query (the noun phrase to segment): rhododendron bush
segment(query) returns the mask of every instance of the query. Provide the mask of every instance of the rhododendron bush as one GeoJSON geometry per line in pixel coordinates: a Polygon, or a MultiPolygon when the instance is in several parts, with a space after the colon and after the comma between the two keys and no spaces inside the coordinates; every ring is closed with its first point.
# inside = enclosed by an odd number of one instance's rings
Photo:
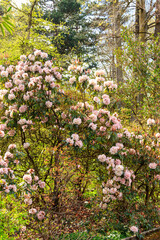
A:
{"type": "MultiPolygon", "coordinates": [[[[6,194],[20,192],[21,198],[27,206],[29,216],[34,217],[35,221],[45,222],[49,219],[47,223],[56,218],[54,214],[60,212],[70,191],[72,191],[70,198],[74,195],[82,202],[84,193],[88,190],[93,178],[97,178],[97,186],[102,185],[100,211],[110,209],[116,205],[122,209],[131,211],[135,206],[138,194],[142,194],[141,198],[147,206],[151,198],[156,203],[157,184],[160,179],[159,170],[159,150],[160,134],[156,132],[159,126],[154,119],[148,119],[148,135],[141,135],[137,133],[131,133],[122,127],[121,121],[113,110],[117,85],[112,81],[107,81],[104,70],[91,71],[83,69],[83,65],[77,60],[72,62],[67,71],[55,66],[53,60],[48,60],[48,55],[40,50],[36,50],[28,56],[22,55],[16,66],[0,66],[1,81],[4,87],[0,90],[1,102],[1,114],[0,135],[2,144],[7,141],[11,144],[3,146],[0,164],[0,190],[6,194]]],[[[137,226],[141,226],[137,219],[136,212],[131,219],[135,228],[128,221],[131,217],[121,216],[131,230],[137,232],[137,226]]],[[[138,208],[142,206],[137,206],[137,212],[139,214],[138,208]]]]}

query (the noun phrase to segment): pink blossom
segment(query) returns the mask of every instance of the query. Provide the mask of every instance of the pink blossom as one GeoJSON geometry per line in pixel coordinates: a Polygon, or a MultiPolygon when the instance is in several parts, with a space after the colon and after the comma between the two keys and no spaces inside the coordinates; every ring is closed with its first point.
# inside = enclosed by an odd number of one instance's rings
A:
{"type": "Polygon", "coordinates": [[[14,160],[14,162],[16,165],[19,164],[19,160],[14,160]]]}
{"type": "Polygon", "coordinates": [[[20,58],[21,61],[25,61],[27,59],[26,55],[21,55],[20,58]]]}
{"type": "Polygon", "coordinates": [[[92,114],[88,117],[94,122],[98,121],[97,120],[97,116],[94,114],[92,114]]]}
{"type": "Polygon", "coordinates": [[[122,138],[123,136],[123,134],[119,133],[117,135],[118,138],[122,138]]]}
{"type": "Polygon", "coordinates": [[[123,194],[121,191],[118,196],[118,199],[121,200],[122,200],[123,194]]]}
{"type": "Polygon", "coordinates": [[[26,111],[28,107],[27,105],[22,105],[19,109],[20,113],[22,113],[26,112],[26,111]]]}
{"type": "Polygon", "coordinates": [[[79,82],[82,83],[90,78],[86,75],[84,75],[79,77],[79,82]]]}
{"type": "Polygon", "coordinates": [[[115,162],[116,165],[120,165],[121,163],[122,162],[118,159],[116,159],[115,162]]]}
{"type": "Polygon", "coordinates": [[[39,177],[38,176],[34,176],[34,180],[37,181],[39,180],[39,177]]]}
{"type": "Polygon", "coordinates": [[[121,176],[123,173],[124,167],[121,165],[116,165],[115,170],[116,177],[117,176],[121,176]]]}
{"type": "Polygon", "coordinates": [[[160,182],[160,175],[156,175],[155,178],[156,180],[157,178],[160,182]]]}
{"type": "Polygon", "coordinates": [[[8,133],[9,136],[14,136],[16,132],[15,130],[10,130],[8,133]]]}
{"type": "Polygon", "coordinates": [[[15,99],[15,95],[13,93],[8,95],[8,99],[11,100],[15,99]]]}
{"type": "Polygon", "coordinates": [[[124,145],[121,143],[116,143],[116,148],[117,146],[120,150],[123,149],[124,145]]]}
{"type": "Polygon", "coordinates": [[[79,118],[74,118],[73,120],[73,124],[75,124],[80,125],[82,122],[83,121],[79,118]]]}
{"type": "Polygon", "coordinates": [[[23,97],[24,101],[28,101],[30,97],[29,95],[24,95],[23,97]]]}
{"type": "Polygon", "coordinates": [[[44,52],[41,52],[41,58],[43,59],[48,57],[48,54],[44,52]]]}
{"type": "Polygon", "coordinates": [[[11,88],[12,87],[12,83],[10,82],[6,82],[5,85],[6,88],[11,88]]]}
{"type": "Polygon", "coordinates": [[[136,154],[136,150],[131,148],[131,149],[128,150],[129,153],[133,155],[136,154]]]}
{"type": "Polygon", "coordinates": [[[52,106],[52,102],[48,101],[44,104],[48,107],[46,108],[51,108],[52,106]]]}
{"type": "Polygon", "coordinates": [[[105,70],[98,70],[95,72],[95,76],[101,76],[106,74],[105,70]]]}
{"type": "Polygon", "coordinates": [[[30,169],[26,172],[30,174],[31,174],[35,172],[35,170],[34,169],[30,169]]]}
{"type": "Polygon", "coordinates": [[[8,149],[15,149],[16,148],[16,144],[10,144],[8,147],[8,149]]]}
{"type": "Polygon", "coordinates": [[[108,194],[109,192],[109,188],[104,188],[103,190],[103,194],[108,194]]]}
{"type": "Polygon", "coordinates": [[[32,199],[25,198],[27,199],[24,200],[25,204],[31,205],[32,203],[32,199]]]}
{"type": "Polygon", "coordinates": [[[17,123],[21,125],[24,125],[26,123],[26,119],[20,119],[17,123]]]}
{"type": "Polygon", "coordinates": [[[150,169],[156,169],[157,165],[154,161],[153,163],[150,163],[149,166],[150,169]]]}
{"type": "Polygon", "coordinates": [[[31,208],[29,211],[30,214],[36,214],[37,212],[38,211],[34,208],[31,208]]]}
{"type": "Polygon", "coordinates": [[[40,56],[41,54],[41,50],[36,50],[34,53],[35,56],[40,56]]]}
{"type": "Polygon", "coordinates": [[[82,148],[83,144],[81,140],[79,140],[75,142],[75,146],[79,146],[77,147],[82,148]]]}
{"type": "Polygon", "coordinates": [[[97,126],[97,124],[91,123],[90,122],[89,126],[92,130],[96,130],[97,126]]]}
{"type": "Polygon", "coordinates": [[[39,220],[43,220],[45,216],[45,212],[44,211],[40,211],[37,215],[37,217],[39,220]]]}
{"type": "Polygon", "coordinates": [[[114,131],[118,130],[122,128],[122,126],[118,121],[116,124],[112,125],[111,130],[114,131]]]}
{"type": "Polygon", "coordinates": [[[106,160],[106,156],[107,155],[103,154],[98,156],[98,160],[101,162],[105,162],[106,160]]]}
{"type": "Polygon", "coordinates": [[[4,131],[0,130],[0,137],[4,137],[5,135],[4,131]]]}
{"type": "Polygon", "coordinates": [[[112,188],[108,191],[112,194],[115,194],[117,192],[117,188],[112,188]]]}
{"type": "Polygon", "coordinates": [[[131,172],[130,171],[126,169],[124,173],[124,178],[126,179],[130,179],[131,175],[131,172]]]}
{"type": "Polygon", "coordinates": [[[13,154],[8,151],[7,151],[4,156],[4,159],[13,158],[15,156],[13,154]]]}
{"type": "Polygon", "coordinates": [[[62,113],[61,116],[64,120],[67,116],[65,113],[62,113]]]}
{"type": "Polygon", "coordinates": [[[112,146],[114,147],[111,147],[109,152],[113,155],[117,153],[119,149],[120,148],[116,146],[112,146]]]}
{"type": "Polygon", "coordinates": [[[23,84],[20,84],[18,88],[22,91],[24,91],[25,87],[23,84]]]}
{"type": "Polygon", "coordinates": [[[147,120],[147,125],[154,125],[155,124],[155,120],[150,118],[147,120]]]}
{"type": "Polygon", "coordinates": [[[132,226],[131,225],[130,230],[135,233],[138,232],[138,228],[136,226],[132,226]]]}
{"type": "Polygon", "coordinates": [[[106,131],[106,127],[102,126],[100,127],[100,131],[104,131],[102,132],[106,131]]]}
{"type": "Polygon", "coordinates": [[[47,75],[45,78],[46,83],[47,82],[51,82],[53,78],[53,76],[51,75],[47,75]]]}
{"type": "Polygon", "coordinates": [[[104,77],[96,77],[96,81],[98,82],[102,82],[106,80],[105,79],[104,77]]]}
{"type": "Polygon", "coordinates": [[[73,134],[70,136],[74,139],[72,140],[78,141],[79,139],[79,135],[77,134],[73,134]]]}
{"type": "Polygon", "coordinates": [[[1,74],[2,77],[8,77],[8,71],[2,71],[1,74]]]}
{"type": "Polygon", "coordinates": [[[74,140],[70,138],[67,138],[66,141],[68,143],[72,146],[74,144],[74,140]]]}
{"type": "Polygon", "coordinates": [[[40,188],[44,188],[45,186],[45,182],[44,182],[40,180],[38,182],[40,188]]]}
{"type": "Polygon", "coordinates": [[[160,133],[156,133],[155,136],[156,138],[160,138],[160,133]]]}
{"type": "Polygon", "coordinates": [[[21,229],[22,232],[25,232],[26,230],[26,226],[22,226],[21,229]]]}
{"type": "Polygon", "coordinates": [[[100,122],[103,123],[105,122],[105,119],[104,118],[100,118],[100,122]]]}
{"type": "Polygon", "coordinates": [[[73,77],[69,79],[69,83],[72,84],[77,80],[75,79],[77,78],[73,77]]]}
{"type": "Polygon", "coordinates": [[[97,103],[101,102],[99,101],[101,100],[97,97],[93,97],[95,98],[93,100],[97,103]]]}
{"type": "Polygon", "coordinates": [[[55,86],[56,86],[54,82],[51,82],[50,85],[51,88],[55,88],[55,86]]]}
{"type": "Polygon", "coordinates": [[[26,150],[30,145],[30,143],[24,143],[23,146],[26,150]]]}
{"type": "Polygon", "coordinates": [[[29,184],[31,184],[32,180],[32,176],[30,174],[26,174],[23,176],[23,180],[27,182],[29,184]]]}
{"type": "Polygon", "coordinates": [[[35,56],[31,54],[28,56],[29,61],[30,60],[31,61],[35,61],[35,56]]]}
{"type": "Polygon", "coordinates": [[[101,92],[102,90],[102,86],[96,85],[94,86],[94,90],[101,92]]]}

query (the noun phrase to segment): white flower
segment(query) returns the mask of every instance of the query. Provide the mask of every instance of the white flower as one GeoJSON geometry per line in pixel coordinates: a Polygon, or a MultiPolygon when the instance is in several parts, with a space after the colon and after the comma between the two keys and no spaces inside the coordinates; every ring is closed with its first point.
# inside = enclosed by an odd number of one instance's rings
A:
{"type": "Polygon", "coordinates": [[[69,79],[69,83],[72,84],[77,80],[75,79],[77,78],[73,77],[69,79]]]}
{"type": "Polygon", "coordinates": [[[15,95],[13,93],[8,95],[8,99],[11,100],[15,99],[15,95]]]}
{"type": "Polygon", "coordinates": [[[135,233],[138,232],[138,228],[136,226],[132,226],[131,225],[130,230],[135,233]]]}
{"type": "Polygon", "coordinates": [[[2,71],[1,74],[2,77],[8,77],[8,71],[2,71]]]}
{"type": "Polygon", "coordinates": [[[115,146],[111,147],[111,148],[109,152],[113,155],[117,153],[119,149],[119,147],[115,146]]]}
{"type": "Polygon", "coordinates": [[[29,143],[24,143],[23,146],[26,150],[30,145],[29,143]]]}
{"type": "Polygon", "coordinates": [[[79,118],[74,118],[73,120],[73,124],[75,124],[80,125],[82,122],[83,121],[79,118]]]}
{"type": "Polygon", "coordinates": [[[105,162],[106,160],[106,155],[103,154],[98,156],[98,160],[101,162],[105,162]]]}
{"type": "Polygon", "coordinates": [[[70,136],[74,139],[72,140],[78,141],[79,139],[79,135],[77,134],[73,134],[70,136]]]}
{"type": "Polygon", "coordinates": [[[24,125],[26,123],[26,119],[20,119],[17,123],[21,125],[24,125]]]}
{"type": "Polygon", "coordinates": [[[32,180],[32,176],[30,174],[26,174],[23,176],[23,180],[29,184],[31,184],[32,180]]]}
{"type": "Polygon", "coordinates": [[[150,118],[147,120],[147,125],[154,125],[155,124],[155,120],[150,118]]]}
{"type": "Polygon", "coordinates": [[[47,108],[51,108],[52,106],[52,102],[48,101],[44,104],[46,104],[47,108]]]}
{"type": "Polygon", "coordinates": [[[106,74],[105,70],[97,70],[95,73],[96,76],[101,76],[106,74]]]}
{"type": "Polygon", "coordinates": [[[117,176],[121,176],[123,173],[124,167],[121,165],[116,165],[115,170],[116,177],[117,176]]]}
{"type": "Polygon", "coordinates": [[[27,59],[26,55],[21,55],[20,58],[21,61],[25,61],[27,59]]]}

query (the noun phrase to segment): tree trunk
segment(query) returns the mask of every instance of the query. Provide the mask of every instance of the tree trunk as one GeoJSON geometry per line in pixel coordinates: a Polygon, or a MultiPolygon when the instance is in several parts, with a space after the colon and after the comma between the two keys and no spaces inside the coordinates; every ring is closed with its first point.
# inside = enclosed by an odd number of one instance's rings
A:
{"type": "Polygon", "coordinates": [[[160,1],[158,0],[156,2],[155,18],[155,37],[157,37],[160,33],[160,1]]]}
{"type": "Polygon", "coordinates": [[[139,0],[137,0],[136,3],[135,19],[135,37],[137,41],[139,38],[139,0]]]}
{"type": "Polygon", "coordinates": [[[59,153],[58,151],[55,155],[55,167],[54,182],[54,187],[53,194],[53,198],[54,208],[53,206],[54,211],[57,211],[58,213],[59,209],[59,197],[60,193],[59,186],[59,179],[60,181],[59,176],[60,178],[59,173],[59,153]]]}
{"type": "Polygon", "coordinates": [[[146,11],[145,4],[145,0],[140,0],[139,3],[139,24],[140,40],[143,42],[145,42],[146,38],[147,27],[146,18],[146,11]]]}
{"type": "MultiPolygon", "coordinates": [[[[114,30],[115,42],[114,40],[115,44],[115,50],[121,49],[122,44],[121,39],[120,33],[121,23],[121,10],[119,9],[120,5],[119,4],[119,0],[118,0],[114,3],[113,4],[113,16],[114,30]]],[[[119,59],[117,57],[116,59],[116,77],[117,83],[119,83],[123,81],[123,77],[122,66],[120,63],[119,59]]]]}

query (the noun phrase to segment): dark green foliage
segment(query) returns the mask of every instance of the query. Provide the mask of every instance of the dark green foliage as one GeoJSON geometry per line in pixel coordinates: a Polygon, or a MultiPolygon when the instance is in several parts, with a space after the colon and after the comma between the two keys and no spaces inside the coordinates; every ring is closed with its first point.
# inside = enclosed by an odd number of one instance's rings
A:
{"type": "MultiPolygon", "coordinates": [[[[56,24],[56,30],[52,30],[49,34],[52,39],[52,42],[55,46],[60,54],[68,54],[71,52],[73,52],[80,57],[80,56],[85,55],[85,59],[88,53],[92,54],[95,49],[96,41],[96,35],[93,31],[91,27],[91,23],[89,21],[87,17],[87,13],[85,11],[81,12],[82,5],[76,0],[62,0],[60,1],[55,1],[54,5],[50,8],[46,8],[42,7],[43,14],[43,18],[55,24],[56,24]]],[[[48,1],[44,1],[44,5],[45,7],[48,1]]]]}

